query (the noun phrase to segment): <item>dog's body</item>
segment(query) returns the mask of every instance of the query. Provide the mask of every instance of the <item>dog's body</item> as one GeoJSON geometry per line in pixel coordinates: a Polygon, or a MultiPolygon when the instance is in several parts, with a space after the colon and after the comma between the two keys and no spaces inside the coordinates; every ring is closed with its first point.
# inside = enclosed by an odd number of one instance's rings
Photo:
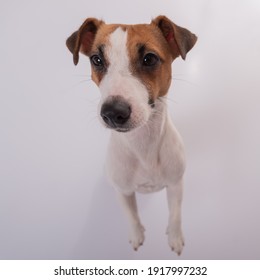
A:
{"type": "Polygon", "coordinates": [[[185,167],[184,151],[181,139],[168,114],[165,97],[171,82],[171,62],[181,54],[183,60],[196,41],[196,36],[187,30],[176,25],[164,16],[158,16],[151,24],[135,25],[107,25],[103,22],[92,18],[85,21],[78,31],[74,32],[67,40],[67,45],[73,54],[75,64],[77,64],[79,51],[89,56],[92,64],[92,79],[99,87],[102,95],[99,109],[102,122],[109,128],[113,129],[108,150],[107,165],[108,178],[116,189],[122,205],[129,222],[130,234],[130,241],[135,251],[144,241],[144,229],[140,221],[138,214],[135,196],[135,192],[147,193],[157,191],[166,187],[169,207],[169,219],[167,231],[169,245],[177,254],[181,253],[184,243],[181,225],[181,208],[183,181],[183,175],[185,167]]]}

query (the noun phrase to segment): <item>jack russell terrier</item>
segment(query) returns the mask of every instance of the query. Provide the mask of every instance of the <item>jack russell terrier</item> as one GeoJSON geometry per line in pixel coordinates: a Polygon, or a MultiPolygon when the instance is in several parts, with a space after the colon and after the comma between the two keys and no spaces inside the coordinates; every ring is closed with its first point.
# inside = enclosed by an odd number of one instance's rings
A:
{"type": "Polygon", "coordinates": [[[92,79],[100,89],[101,97],[99,112],[101,122],[112,131],[109,145],[106,168],[109,180],[116,190],[129,224],[129,234],[130,241],[135,251],[144,241],[144,228],[141,223],[138,213],[135,192],[146,193],[158,191],[166,187],[169,211],[167,234],[170,248],[180,255],[184,245],[184,239],[181,226],[181,207],[183,187],[183,176],[185,168],[185,160],[183,144],[180,136],[173,124],[167,111],[166,96],[171,83],[171,62],[180,55],[183,60],[196,42],[197,37],[186,29],[175,24],[165,16],[158,16],[149,24],[126,25],[122,24],[106,24],[102,21],[95,18],[89,18],[67,39],[66,44],[73,55],[74,65],[78,64],[80,52],[89,57],[92,69],[92,79]]]}

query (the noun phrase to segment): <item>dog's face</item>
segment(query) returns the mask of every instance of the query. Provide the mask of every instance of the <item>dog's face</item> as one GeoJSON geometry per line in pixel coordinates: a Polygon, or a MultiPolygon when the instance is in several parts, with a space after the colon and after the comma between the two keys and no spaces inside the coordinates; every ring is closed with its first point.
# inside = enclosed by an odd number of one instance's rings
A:
{"type": "Polygon", "coordinates": [[[171,64],[174,59],[180,55],[184,60],[187,53],[194,45],[196,41],[196,36],[187,30],[176,25],[164,16],[159,16],[149,24],[129,25],[112,24],[108,25],[103,22],[93,18],[87,19],[78,30],[71,35],[67,40],[67,46],[73,54],[74,62],[77,65],[79,57],[79,52],[89,56],[92,69],[92,79],[99,87],[101,94],[101,99],[99,109],[102,122],[108,127],[120,132],[126,132],[146,124],[152,114],[156,108],[156,103],[160,97],[165,96],[171,83],[171,64]]]}

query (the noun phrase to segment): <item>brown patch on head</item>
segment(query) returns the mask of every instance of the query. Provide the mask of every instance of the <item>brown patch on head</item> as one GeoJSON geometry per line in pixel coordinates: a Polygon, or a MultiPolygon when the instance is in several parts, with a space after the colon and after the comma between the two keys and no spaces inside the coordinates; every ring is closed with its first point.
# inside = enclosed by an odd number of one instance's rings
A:
{"type": "Polygon", "coordinates": [[[136,77],[145,85],[150,95],[149,102],[151,105],[155,99],[166,94],[169,88],[171,81],[171,69],[172,57],[167,43],[159,29],[150,24],[143,24],[139,25],[128,26],[128,40],[127,44],[131,65],[131,70],[136,77]]]}
{"type": "Polygon", "coordinates": [[[171,83],[171,64],[174,59],[180,55],[185,60],[186,55],[194,45],[196,43],[197,37],[186,29],[176,25],[164,16],[159,16],[150,23],[152,24],[144,24],[128,26],[127,30],[128,32],[128,41],[127,46],[132,67],[133,74],[141,80],[147,88],[150,95],[149,104],[157,98],[166,95],[167,92],[171,83]],[[150,66],[145,62],[148,58],[150,61],[150,66]],[[152,58],[153,63],[151,63],[152,58]]]}
{"type": "Polygon", "coordinates": [[[91,76],[93,81],[98,85],[99,85],[102,79],[106,73],[109,66],[109,62],[107,57],[106,56],[106,50],[109,45],[109,36],[119,25],[114,24],[110,24],[108,25],[103,25],[100,27],[98,32],[93,43],[91,50],[89,54],[90,60],[91,62],[92,74],[91,76]],[[93,63],[93,59],[96,55],[97,56],[101,59],[103,63],[103,67],[99,68],[93,63]]]}
{"type": "Polygon", "coordinates": [[[105,55],[105,50],[109,43],[108,40],[109,35],[120,25],[112,24],[107,25],[102,21],[92,18],[87,18],[81,26],[78,31],[76,31],[67,39],[66,44],[69,50],[72,52],[74,64],[77,65],[79,60],[79,52],[80,52],[90,57],[90,59],[92,70],[92,79],[98,86],[104,75],[109,65],[109,61],[107,59],[105,55]],[[98,67],[98,62],[103,63],[102,68],[100,64],[98,67]]]}

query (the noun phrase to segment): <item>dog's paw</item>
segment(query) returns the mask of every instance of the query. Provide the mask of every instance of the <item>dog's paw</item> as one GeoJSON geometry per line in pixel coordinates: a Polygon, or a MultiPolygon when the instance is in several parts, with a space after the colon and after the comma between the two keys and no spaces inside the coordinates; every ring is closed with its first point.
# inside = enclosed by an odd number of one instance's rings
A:
{"type": "Polygon", "coordinates": [[[133,226],[130,231],[129,238],[129,242],[131,243],[134,250],[137,251],[140,246],[143,245],[144,239],[145,239],[144,234],[145,229],[144,228],[141,224],[136,224],[138,225],[133,226]]]}
{"type": "Polygon", "coordinates": [[[175,231],[177,230],[173,230],[167,229],[166,233],[168,234],[168,243],[172,251],[176,252],[178,256],[180,256],[182,252],[184,245],[184,238],[181,230],[175,231]]]}

